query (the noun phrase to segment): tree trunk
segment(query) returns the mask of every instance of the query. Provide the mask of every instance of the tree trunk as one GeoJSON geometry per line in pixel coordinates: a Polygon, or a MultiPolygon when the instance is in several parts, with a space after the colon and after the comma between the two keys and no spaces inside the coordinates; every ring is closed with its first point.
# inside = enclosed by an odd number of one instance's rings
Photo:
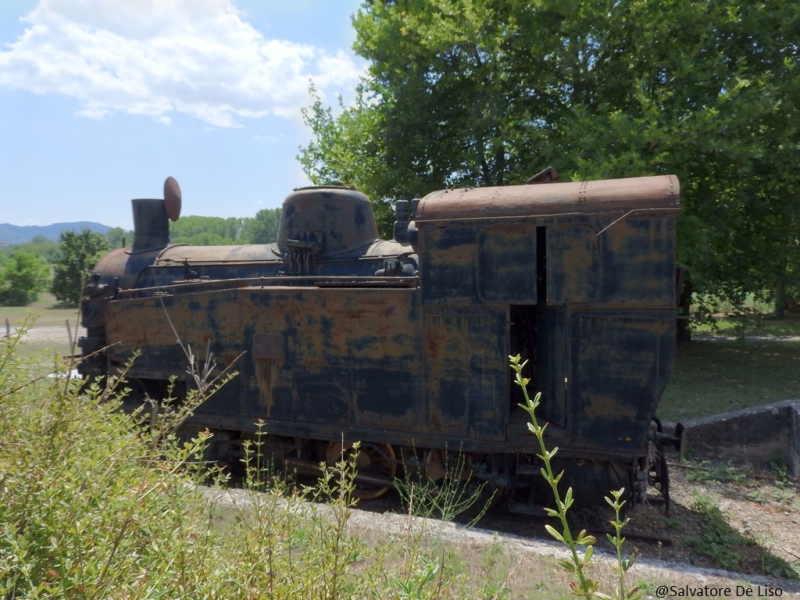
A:
{"type": "Polygon", "coordinates": [[[774,289],[774,309],[773,314],[775,318],[783,318],[785,314],[787,302],[786,279],[788,263],[788,258],[784,255],[779,268],[779,273],[776,279],[774,289]]]}
{"type": "Polygon", "coordinates": [[[676,288],[679,294],[678,303],[678,316],[676,326],[676,338],[677,342],[687,342],[691,341],[691,331],[689,318],[693,287],[688,271],[679,267],[676,271],[676,288]]]}
{"type": "Polygon", "coordinates": [[[774,292],[775,293],[774,304],[774,316],[777,318],[783,318],[785,315],[786,303],[786,286],[784,278],[780,278],[776,280],[774,292]]]}

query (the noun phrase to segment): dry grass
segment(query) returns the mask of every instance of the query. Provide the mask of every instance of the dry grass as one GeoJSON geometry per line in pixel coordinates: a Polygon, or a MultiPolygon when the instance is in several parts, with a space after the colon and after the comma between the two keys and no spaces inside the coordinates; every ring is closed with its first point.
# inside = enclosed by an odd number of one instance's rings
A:
{"type": "Polygon", "coordinates": [[[25,339],[25,344],[21,346],[19,350],[22,355],[27,357],[42,356],[50,357],[65,356],[71,353],[69,341],[69,335],[66,323],[68,322],[74,340],[78,329],[79,320],[77,307],[62,307],[56,304],[51,294],[44,294],[42,299],[28,307],[14,307],[0,306],[0,336],[6,335],[6,322],[12,332],[18,327],[22,325],[29,316],[34,319],[32,323],[34,328],[25,339]]]}

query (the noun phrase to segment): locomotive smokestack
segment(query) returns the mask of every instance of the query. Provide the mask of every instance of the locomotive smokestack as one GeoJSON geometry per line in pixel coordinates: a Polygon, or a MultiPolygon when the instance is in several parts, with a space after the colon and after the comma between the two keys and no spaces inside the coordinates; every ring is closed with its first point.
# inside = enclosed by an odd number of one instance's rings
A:
{"type": "Polygon", "coordinates": [[[164,200],[156,199],[136,199],[132,200],[134,223],[134,238],[132,248],[133,253],[165,248],[170,242],[168,220],[177,221],[180,215],[182,200],[181,190],[176,180],[172,177],[168,177],[164,183],[164,200]]]}
{"type": "Polygon", "coordinates": [[[134,238],[132,246],[133,253],[164,248],[169,244],[169,232],[168,219],[164,199],[133,199],[132,203],[134,224],[134,238]]]}

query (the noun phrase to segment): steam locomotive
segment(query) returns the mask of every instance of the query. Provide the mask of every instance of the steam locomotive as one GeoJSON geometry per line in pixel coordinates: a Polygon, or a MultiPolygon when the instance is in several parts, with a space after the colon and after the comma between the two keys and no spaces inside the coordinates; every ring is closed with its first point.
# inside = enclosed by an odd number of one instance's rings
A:
{"type": "Polygon", "coordinates": [[[668,492],[663,446],[676,441],[653,419],[673,366],[675,351],[675,234],[680,182],[672,175],[565,183],[549,182],[551,170],[523,185],[441,190],[411,201],[397,200],[393,240],[380,239],[370,200],[354,189],[329,186],[297,189],[284,200],[276,244],[199,247],[169,243],[169,221],[180,217],[180,187],[169,177],[163,199],[132,200],[135,228],[133,247],[116,249],[99,261],[85,288],[81,312],[87,335],[80,340],[82,375],[99,378],[120,371],[137,350],[140,354],[126,374],[134,390],[127,402],[132,407],[165,394],[171,377],[180,396],[197,384],[186,370],[186,348],[218,374],[231,366],[240,374],[192,413],[186,428],[214,431],[214,453],[233,460],[264,421],[269,452],[291,469],[314,471],[321,461],[332,461],[359,440],[357,495],[369,499],[389,489],[401,469],[421,471],[432,481],[447,476],[448,457],[460,453],[474,478],[506,491],[511,511],[532,512],[548,500],[535,438],[531,435],[507,358],[518,354],[527,360],[532,389],[543,394],[537,416],[547,423],[547,444],[559,447],[556,466],[579,498],[597,501],[610,489],[625,487],[631,500],[643,499],[650,484],[668,492]]]}

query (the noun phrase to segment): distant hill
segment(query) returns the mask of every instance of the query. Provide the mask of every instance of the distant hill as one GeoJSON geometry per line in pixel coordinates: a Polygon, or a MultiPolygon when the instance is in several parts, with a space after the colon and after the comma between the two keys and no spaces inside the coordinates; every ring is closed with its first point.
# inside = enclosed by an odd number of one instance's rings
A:
{"type": "Polygon", "coordinates": [[[99,223],[81,221],[83,222],[61,223],[57,223],[45,226],[20,226],[4,223],[0,223],[0,246],[6,246],[30,242],[35,236],[40,235],[51,241],[57,242],[62,231],[71,230],[69,231],[81,232],[85,227],[92,231],[105,234],[111,227],[99,223]]]}

